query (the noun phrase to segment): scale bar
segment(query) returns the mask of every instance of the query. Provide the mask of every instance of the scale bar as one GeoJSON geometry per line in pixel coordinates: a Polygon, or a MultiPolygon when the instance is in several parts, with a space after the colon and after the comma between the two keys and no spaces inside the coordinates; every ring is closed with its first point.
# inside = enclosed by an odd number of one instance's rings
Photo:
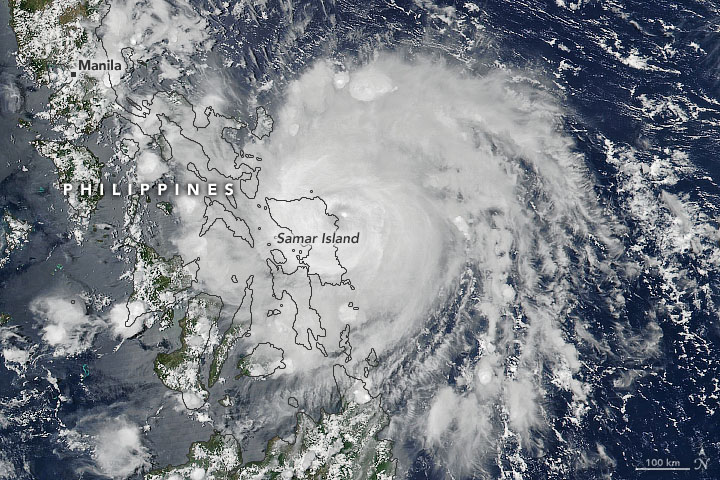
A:
{"type": "Polygon", "coordinates": [[[690,467],[636,467],[635,470],[638,471],[690,471],[690,467]]]}

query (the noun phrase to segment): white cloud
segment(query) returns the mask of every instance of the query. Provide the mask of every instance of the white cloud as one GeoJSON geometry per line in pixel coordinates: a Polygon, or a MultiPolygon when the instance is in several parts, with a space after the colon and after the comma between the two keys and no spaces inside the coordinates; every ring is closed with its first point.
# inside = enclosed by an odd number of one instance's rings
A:
{"type": "MultiPolygon", "coordinates": [[[[332,351],[346,322],[350,325],[354,373],[361,372],[362,360],[373,347],[382,361],[368,382],[378,387],[392,377],[390,392],[418,392],[409,402],[407,416],[397,415],[390,436],[417,434],[462,476],[477,465],[479,452],[494,451],[489,443],[503,435],[496,403],[502,404],[510,428],[523,440],[547,425],[541,413],[540,365],[551,371],[554,386],[572,393],[574,413],[586,398],[588,388],[577,373],[583,362],[561,326],[578,300],[577,287],[588,280],[607,285],[608,301],[621,312],[624,272],[638,271],[622,259],[622,225],[599,207],[584,160],[560,128],[560,110],[551,97],[513,73],[499,72],[477,77],[443,64],[422,59],[410,63],[393,56],[383,56],[339,79],[332,65],[320,62],[288,86],[282,108],[272,112],[276,124],[270,138],[243,144],[244,152],[263,158],[257,199],[248,200],[237,194],[238,214],[247,222],[256,244],[253,249],[223,228],[212,228],[200,239],[203,204],[200,197],[179,199],[176,250],[186,259],[199,257],[198,288],[220,295],[231,309],[239,304],[242,292],[228,278],[255,275],[253,303],[254,316],[251,337],[254,342],[271,342],[283,351],[286,377],[301,376],[307,392],[317,392],[330,385],[327,368],[335,357],[297,346],[293,318],[305,322],[297,329],[304,339],[308,327],[332,351]],[[337,219],[340,234],[362,234],[360,243],[339,245],[336,254],[353,286],[322,287],[303,275],[267,275],[271,247],[283,250],[286,274],[298,266],[296,245],[278,245],[278,228],[262,204],[265,198],[288,200],[318,195],[337,219]],[[482,343],[481,353],[467,364],[464,392],[445,389],[448,379],[441,374],[460,351],[474,349],[482,343]],[[455,322],[436,314],[452,295],[462,293],[455,322]],[[420,336],[434,348],[410,348],[420,336]],[[473,279],[458,288],[462,276],[473,279]]],[[[157,133],[156,113],[168,115],[177,125],[165,124],[163,132],[177,158],[201,158],[204,152],[221,171],[234,172],[228,145],[219,135],[224,119],[215,118],[200,134],[192,125],[193,114],[189,107],[158,96],[141,128],[148,133],[157,133]]],[[[178,181],[195,181],[182,164],[176,173],[178,181]]],[[[209,180],[221,183],[224,177],[204,171],[209,180]]],[[[316,250],[304,259],[312,263],[316,250]]]]}
{"type": "Polygon", "coordinates": [[[132,325],[126,327],[126,321],[128,318],[128,309],[125,303],[120,302],[116,302],[108,312],[106,317],[115,337],[125,339],[133,336],[140,332],[143,328],[143,322],[139,321],[135,321],[132,325]]]}
{"type": "Polygon", "coordinates": [[[108,420],[94,437],[94,450],[93,454],[100,472],[113,478],[126,478],[139,469],[150,465],[149,461],[150,455],[147,448],[143,446],[140,428],[124,418],[120,417],[108,420]]]}
{"type": "MultiPolygon", "coordinates": [[[[129,326],[124,325],[128,315],[126,306],[124,302],[116,302],[109,311],[103,314],[87,314],[83,298],[69,295],[52,294],[35,299],[30,306],[30,310],[41,325],[42,338],[49,346],[54,347],[54,356],[64,356],[78,354],[90,348],[97,334],[102,331],[108,331],[106,327],[110,327],[109,331],[114,338],[126,339],[135,335],[141,331],[143,327],[142,321],[129,326]]],[[[22,357],[19,352],[9,351],[8,353],[16,364],[22,357]]]]}
{"type": "MultiPolygon", "coordinates": [[[[5,368],[14,372],[19,375],[23,375],[29,363],[38,349],[37,345],[29,344],[27,338],[18,334],[16,329],[12,327],[4,327],[0,329],[0,353],[4,360],[5,368]]],[[[2,420],[0,420],[0,428],[2,425],[2,420]]]]}
{"type": "Polygon", "coordinates": [[[53,295],[48,295],[34,300],[30,305],[30,310],[42,326],[42,336],[44,341],[55,349],[54,356],[73,355],[84,351],[90,347],[97,331],[104,323],[96,317],[87,314],[84,301],[80,297],[53,295]]]}
{"type": "Polygon", "coordinates": [[[13,464],[8,460],[4,454],[0,450],[0,480],[15,480],[18,476],[13,464]]]}
{"type": "Polygon", "coordinates": [[[30,353],[29,351],[13,347],[2,349],[2,354],[4,358],[6,363],[12,363],[17,364],[19,368],[23,368],[26,365],[30,358],[30,353]]]}
{"type": "Polygon", "coordinates": [[[494,432],[494,428],[491,422],[493,414],[492,405],[480,402],[472,395],[466,395],[455,393],[451,387],[443,387],[437,393],[431,404],[425,423],[425,433],[424,438],[426,446],[439,452],[453,464],[466,468],[480,462],[488,452],[490,445],[489,440],[494,432]]]}
{"type": "Polygon", "coordinates": [[[165,62],[162,71],[165,78],[172,78],[194,72],[205,62],[191,62],[190,57],[196,53],[206,51],[211,47],[213,42],[208,33],[210,26],[205,18],[198,14],[186,0],[172,1],[122,0],[113,2],[98,32],[109,58],[126,67],[120,71],[103,72],[109,79],[122,104],[126,97],[134,98],[136,102],[140,103],[136,93],[127,80],[126,72],[130,71],[134,64],[156,58],[173,59],[178,65],[174,67],[165,62]],[[123,53],[130,54],[130,61],[123,57],[123,53]]]}

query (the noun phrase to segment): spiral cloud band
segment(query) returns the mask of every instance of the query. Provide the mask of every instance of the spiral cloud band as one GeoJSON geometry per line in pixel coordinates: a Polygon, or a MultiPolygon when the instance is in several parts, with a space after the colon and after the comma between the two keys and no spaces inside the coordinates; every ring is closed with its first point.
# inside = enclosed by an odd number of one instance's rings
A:
{"type": "MultiPolygon", "coordinates": [[[[274,404],[281,406],[288,392],[319,408],[327,399],[324,388],[332,385],[331,367],[343,352],[353,374],[362,376],[368,354],[380,357],[379,366],[366,376],[369,392],[379,393],[395,415],[390,433],[403,437],[415,430],[423,440],[419,448],[433,448],[461,473],[480,467],[499,444],[510,458],[517,448],[543,449],[533,432],[549,430],[552,422],[542,410],[545,395],[566,391],[568,415],[581,418],[589,386],[582,381],[580,353],[569,334],[588,343],[595,341],[573,312],[587,281],[601,281],[617,287],[635,268],[622,258],[621,227],[596,201],[583,158],[560,132],[561,115],[552,98],[533,82],[504,72],[471,77],[446,64],[424,59],[409,61],[388,54],[361,68],[347,72],[322,61],[290,85],[270,136],[245,147],[262,161],[256,197],[238,201],[242,219],[209,212],[220,204],[196,197],[180,197],[178,210],[185,234],[175,240],[183,259],[199,257],[199,286],[231,300],[238,288],[224,279],[252,277],[255,312],[278,312],[252,324],[252,336],[282,349],[284,366],[273,378],[287,385],[272,394],[274,404]],[[474,352],[451,387],[442,366],[464,350],[474,352]],[[359,240],[336,243],[316,240],[329,237],[359,240]],[[213,217],[221,218],[233,235],[218,227],[213,217]],[[454,308],[453,322],[443,313],[454,308]],[[343,341],[347,332],[353,355],[343,341]],[[290,301],[294,318],[286,317],[290,301]]],[[[190,158],[224,148],[219,134],[214,144],[204,135],[202,153],[191,140],[191,125],[173,124],[171,112],[158,129],[173,147],[174,158],[190,158]]],[[[211,155],[202,177],[221,184],[219,173],[235,168],[231,162],[211,155]]],[[[602,308],[621,309],[624,301],[618,289],[602,308]]],[[[183,181],[192,182],[198,173],[188,168],[183,181]]]]}

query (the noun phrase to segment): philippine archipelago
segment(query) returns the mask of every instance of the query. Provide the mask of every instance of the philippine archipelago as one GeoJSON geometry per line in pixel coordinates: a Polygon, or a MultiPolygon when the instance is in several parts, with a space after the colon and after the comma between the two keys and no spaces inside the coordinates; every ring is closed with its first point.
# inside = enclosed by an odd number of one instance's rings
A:
{"type": "Polygon", "coordinates": [[[715,1],[685,0],[1,0],[0,5],[0,369],[0,480],[569,480],[720,479],[720,5],[715,1]]]}

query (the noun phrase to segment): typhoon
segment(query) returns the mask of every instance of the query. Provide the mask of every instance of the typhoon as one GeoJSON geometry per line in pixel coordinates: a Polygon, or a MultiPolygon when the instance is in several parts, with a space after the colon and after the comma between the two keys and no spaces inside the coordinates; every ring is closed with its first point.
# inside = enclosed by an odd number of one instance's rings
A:
{"type": "Polygon", "coordinates": [[[499,455],[518,461],[521,448],[543,455],[542,434],[550,430],[555,419],[545,414],[543,405],[548,394],[564,395],[569,401],[562,414],[580,422],[590,387],[583,380],[582,363],[575,341],[595,342],[572,310],[583,297],[583,282],[607,282],[609,300],[604,308],[623,310],[621,283],[632,276],[635,268],[623,255],[622,228],[596,201],[589,173],[571,141],[560,133],[561,116],[552,98],[527,83],[502,73],[472,78],[444,64],[421,59],[410,62],[387,55],[353,72],[335,72],[326,64],[319,64],[291,85],[274,134],[267,146],[269,182],[283,199],[303,195],[309,184],[338,218],[339,229],[364,232],[365,238],[358,246],[339,246],[337,255],[354,287],[352,302],[362,307],[350,320],[353,346],[363,352],[373,348],[382,361],[371,377],[373,386],[396,412],[388,438],[419,439],[409,448],[433,450],[453,474],[467,475],[499,455]],[[445,366],[459,356],[465,357],[451,381],[445,366]]]}
{"type": "MultiPolygon", "coordinates": [[[[584,283],[605,283],[606,302],[601,308],[616,316],[624,307],[622,283],[631,280],[637,269],[618,239],[624,229],[593,195],[593,180],[572,141],[561,133],[562,117],[552,97],[531,84],[503,72],[469,77],[454,66],[421,58],[406,60],[387,54],[357,69],[344,70],[322,61],[289,85],[269,138],[253,143],[253,157],[262,163],[255,197],[238,201],[237,216],[219,202],[190,196],[177,199],[182,235],[175,241],[182,258],[197,258],[199,288],[240,304],[236,285],[227,281],[233,274],[253,285],[251,343],[272,345],[276,356],[270,378],[277,383],[254,414],[263,426],[291,413],[281,407],[291,395],[313,411],[329,403],[334,384],[333,365],[339,362],[364,385],[353,390],[353,397],[362,404],[377,396],[393,414],[388,439],[418,439],[403,445],[411,456],[422,448],[434,453],[452,475],[467,475],[495,465],[498,456],[513,468],[522,468],[522,452],[545,455],[544,438],[557,422],[581,422],[591,388],[584,379],[581,349],[607,349],[584,327],[576,305],[589,299],[584,283]],[[339,233],[360,232],[358,243],[327,245],[312,241],[319,234],[335,229],[339,233]],[[545,406],[553,394],[566,400],[560,411],[547,412],[545,406]],[[454,373],[445,368],[460,355],[464,358],[454,373]]],[[[173,148],[173,158],[198,158],[198,146],[188,141],[195,132],[187,112],[172,114],[156,128],[173,148]],[[173,114],[184,120],[185,126],[173,124],[173,114]]],[[[237,160],[209,155],[203,179],[234,171],[237,160]]],[[[190,388],[182,395],[187,407],[200,408],[208,394],[190,388]]],[[[205,153],[228,147],[204,132],[201,140],[205,153]]],[[[652,355],[655,335],[638,355],[652,355]]],[[[145,311],[147,306],[133,302],[129,311],[145,311]]],[[[185,169],[186,182],[199,174],[185,169]]]]}
{"type": "MultiPolygon", "coordinates": [[[[713,65],[714,39],[697,34],[713,24],[680,16],[674,7],[637,7],[573,2],[442,5],[432,2],[262,2],[11,0],[9,24],[15,35],[17,73],[0,72],[2,117],[12,131],[7,155],[34,161],[8,160],[0,219],[0,352],[4,366],[0,399],[0,478],[267,479],[569,479],[638,478],[654,467],[717,479],[719,394],[718,307],[720,247],[716,217],[720,196],[716,168],[720,119],[713,65]],[[32,193],[18,193],[16,175],[32,193]]],[[[706,8],[687,2],[696,19],[712,18],[706,8]]]]}

